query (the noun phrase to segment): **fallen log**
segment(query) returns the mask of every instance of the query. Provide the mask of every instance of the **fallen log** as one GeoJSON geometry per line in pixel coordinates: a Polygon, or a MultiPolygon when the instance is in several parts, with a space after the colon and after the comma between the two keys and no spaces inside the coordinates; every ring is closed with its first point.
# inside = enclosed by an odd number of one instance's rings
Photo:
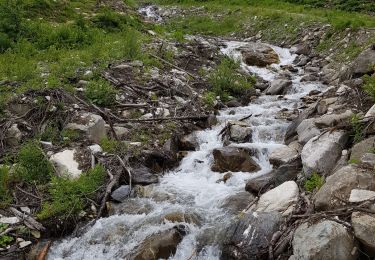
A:
{"type": "Polygon", "coordinates": [[[44,226],[40,223],[30,216],[26,215],[26,213],[23,213],[12,207],[10,207],[9,210],[16,216],[24,221],[26,225],[33,229],[39,230],[40,231],[44,231],[46,230],[44,226]]]}

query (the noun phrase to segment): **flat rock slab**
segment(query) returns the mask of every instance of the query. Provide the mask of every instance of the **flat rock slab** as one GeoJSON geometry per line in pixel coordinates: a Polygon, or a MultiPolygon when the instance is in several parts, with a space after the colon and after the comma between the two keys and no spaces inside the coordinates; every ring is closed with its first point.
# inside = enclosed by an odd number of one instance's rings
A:
{"type": "Polygon", "coordinates": [[[234,172],[255,172],[260,170],[260,166],[252,159],[251,155],[251,151],[247,149],[234,147],[226,147],[213,150],[214,163],[211,167],[212,171],[224,173],[229,171],[234,172]]]}
{"type": "Polygon", "coordinates": [[[351,217],[352,223],[352,224],[356,238],[360,240],[364,246],[366,250],[366,253],[371,256],[375,256],[375,216],[373,215],[357,212],[353,212],[351,217]]]}

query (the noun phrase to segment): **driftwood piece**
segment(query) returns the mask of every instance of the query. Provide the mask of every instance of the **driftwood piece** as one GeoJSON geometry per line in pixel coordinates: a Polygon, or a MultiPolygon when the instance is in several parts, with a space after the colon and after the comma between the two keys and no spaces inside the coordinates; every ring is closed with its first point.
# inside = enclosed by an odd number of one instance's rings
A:
{"type": "Polygon", "coordinates": [[[30,216],[24,213],[23,213],[12,207],[10,207],[9,210],[16,216],[23,220],[25,224],[31,228],[41,231],[45,231],[46,230],[44,226],[40,223],[30,216]]]}

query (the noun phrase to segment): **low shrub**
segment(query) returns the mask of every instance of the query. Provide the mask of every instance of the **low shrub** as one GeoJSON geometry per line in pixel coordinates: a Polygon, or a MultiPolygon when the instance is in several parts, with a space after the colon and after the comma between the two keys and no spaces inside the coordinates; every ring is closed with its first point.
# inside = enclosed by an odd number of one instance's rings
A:
{"type": "Polygon", "coordinates": [[[104,183],[106,174],[105,167],[98,165],[93,169],[89,170],[87,173],[83,173],[78,179],[69,179],[65,177],[52,177],[49,190],[50,197],[50,201],[44,203],[41,210],[38,214],[38,219],[44,220],[53,217],[64,219],[76,218],[81,211],[85,208],[89,201],[95,198],[96,192],[104,183]]]}
{"type": "Polygon", "coordinates": [[[228,100],[229,96],[240,97],[244,92],[252,87],[252,79],[246,76],[239,73],[238,70],[240,67],[240,63],[232,59],[225,57],[221,62],[214,71],[209,74],[209,80],[212,86],[211,91],[221,98],[224,101],[228,100]]]}
{"type": "Polygon", "coordinates": [[[53,169],[52,165],[45,156],[39,145],[34,142],[27,142],[21,149],[18,155],[18,159],[15,170],[16,176],[20,181],[24,181],[28,183],[35,182],[39,184],[44,184],[48,182],[51,178],[52,172],[53,174],[53,169]]]}
{"type": "Polygon", "coordinates": [[[309,179],[306,180],[304,186],[305,190],[309,192],[314,192],[312,191],[317,190],[319,189],[323,186],[324,182],[324,177],[321,176],[315,172],[314,172],[309,179]]]}
{"type": "Polygon", "coordinates": [[[354,139],[354,143],[357,143],[363,140],[365,134],[364,131],[364,127],[362,123],[361,122],[361,116],[357,115],[359,114],[354,114],[351,119],[351,124],[353,131],[353,135],[352,135],[354,139]]]}
{"type": "Polygon", "coordinates": [[[364,91],[372,98],[375,103],[375,76],[368,76],[368,75],[364,77],[364,82],[365,82],[363,86],[364,91]]]}
{"type": "Polygon", "coordinates": [[[5,206],[10,202],[11,198],[9,192],[9,169],[7,166],[3,165],[4,166],[0,166],[0,208],[4,207],[5,206]]]}
{"type": "Polygon", "coordinates": [[[110,106],[114,103],[117,91],[116,90],[111,84],[111,83],[105,80],[101,79],[94,81],[90,81],[86,88],[86,92],[85,93],[87,98],[91,100],[94,103],[100,106],[110,106]]]}

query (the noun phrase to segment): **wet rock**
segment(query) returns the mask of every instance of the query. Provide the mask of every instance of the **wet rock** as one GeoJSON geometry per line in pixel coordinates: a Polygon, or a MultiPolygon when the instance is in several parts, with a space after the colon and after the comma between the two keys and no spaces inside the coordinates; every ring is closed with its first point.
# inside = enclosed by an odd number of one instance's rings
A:
{"type": "Polygon", "coordinates": [[[320,68],[318,67],[306,66],[304,69],[305,72],[308,73],[318,73],[320,72],[320,68]]]}
{"type": "Polygon", "coordinates": [[[314,172],[329,174],[336,164],[341,155],[343,149],[348,139],[348,134],[344,131],[336,131],[332,132],[328,132],[313,138],[308,141],[303,148],[301,155],[302,162],[303,164],[304,172],[309,175],[314,172]]]}
{"type": "Polygon", "coordinates": [[[306,119],[315,112],[317,104],[313,104],[304,110],[297,118],[293,120],[293,122],[289,125],[285,134],[285,138],[284,140],[286,144],[288,144],[292,142],[294,138],[297,133],[297,129],[301,122],[306,119]]]}
{"type": "Polygon", "coordinates": [[[254,194],[258,195],[259,192],[267,188],[268,186],[273,184],[274,183],[274,179],[275,173],[276,172],[272,171],[268,173],[263,175],[258,176],[247,181],[245,188],[246,191],[251,193],[254,194]]]}
{"type": "Polygon", "coordinates": [[[54,164],[56,169],[59,176],[65,176],[72,179],[78,178],[81,174],[82,172],[83,171],[79,169],[79,164],[75,157],[76,150],[75,149],[69,150],[69,149],[55,154],[51,156],[50,161],[54,164]]]}
{"type": "Polygon", "coordinates": [[[173,212],[165,215],[164,214],[163,220],[166,221],[176,223],[174,222],[184,223],[182,222],[191,224],[200,225],[201,220],[199,216],[197,214],[191,213],[177,212],[173,212]]]}
{"type": "Polygon", "coordinates": [[[366,168],[373,169],[375,170],[375,154],[373,153],[365,153],[367,154],[363,154],[361,158],[361,165],[366,168]]]}
{"type": "Polygon", "coordinates": [[[369,153],[373,151],[375,151],[375,136],[373,136],[371,137],[366,139],[356,144],[352,147],[350,159],[352,161],[360,161],[360,160],[364,154],[369,153]]]}
{"type": "Polygon", "coordinates": [[[301,43],[303,44],[299,44],[292,47],[291,50],[292,52],[299,55],[303,54],[304,55],[309,55],[311,51],[311,47],[305,43],[301,43]]]}
{"type": "Polygon", "coordinates": [[[281,213],[285,216],[286,215],[291,214],[294,209],[296,202],[298,201],[299,193],[298,185],[293,181],[287,181],[273,189],[263,194],[254,208],[255,211],[260,212],[271,212],[276,211],[281,213]]]}
{"type": "Polygon", "coordinates": [[[284,164],[287,164],[298,159],[299,158],[299,154],[298,151],[287,146],[283,146],[283,147],[275,149],[270,155],[269,158],[270,163],[277,167],[284,164]]]}
{"type": "Polygon", "coordinates": [[[84,133],[89,140],[93,142],[98,143],[105,137],[106,137],[106,133],[105,122],[101,116],[90,113],[82,113],[82,114],[75,118],[74,122],[68,124],[65,128],[66,129],[74,130],[79,131],[84,133]]]}
{"type": "Polygon", "coordinates": [[[273,234],[277,231],[282,220],[282,218],[280,214],[276,212],[249,212],[230,226],[227,230],[222,253],[222,259],[267,259],[268,255],[269,242],[271,241],[273,234]]]}
{"type": "Polygon", "coordinates": [[[353,189],[350,194],[349,201],[349,202],[354,203],[361,202],[369,200],[371,200],[375,199],[375,191],[364,190],[358,189],[353,189]]]}
{"type": "Polygon", "coordinates": [[[297,57],[293,63],[297,66],[300,67],[305,66],[309,61],[310,60],[309,57],[308,57],[304,55],[301,55],[297,57]]]}
{"type": "Polygon", "coordinates": [[[182,240],[186,233],[186,226],[176,226],[176,227],[150,236],[147,238],[136,248],[134,253],[132,253],[130,258],[136,260],[157,260],[161,258],[166,259],[175,254],[178,245],[182,240]]]}
{"type": "Polygon", "coordinates": [[[7,129],[5,136],[6,136],[5,141],[7,145],[12,146],[16,146],[21,142],[22,138],[22,133],[19,129],[17,124],[12,124],[10,128],[7,129]]]}
{"type": "Polygon", "coordinates": [[[172,168],[176,165],[178,161],[177,160],[176,154],[166,150],[154,150],[152,151],[146,151],[144,152],[145,158],[145,165],[154,171],[159,173],[164,171],[164,170],[172,168]]]}
{"type": "Polygon", "coordinates": [[[243,191],[231,196],[227,197],[220,207],[224,209],[225,210],[227,210],[233,213],[237,213],[245,209],[255,198],[253,195],[245,191],[243,191]]]}
{"type": "Polygon", "coordinates": [[[130,198],[132,199],[128,199],[122,203],[119,204],[115,203],[107,203],[107,208],[110,216],[111,215],[117,215],[130,214],[130,215],[134,214],[138,214],[138,215],[142,214],[146,214],[150,213],[153,208],[151,204],[147,201],[143,199],[137,199],[139,198],[134,199],[130,198]]]}
{"type": "Polygon", "coordinates": [[[272,80],[270,87],[266,90],[266,94],[272,95],[276,95],[285,94],[292,85],[292,81],[283,79],[277,79],[273,81],[272,80]]]}
{"type": "Polygon", "coordinates": [[[251,152],[248,150],[243,148],[229,147],[213,149],[214,163],[211,169],[216,172],[229,172],[227,171],[236,172],[255,172],[261,169],[259,166],[251,157],[251,152]]]}
{"type": "Polygon", "coordinates": [[[195,151],[198,147],[199,149],[199,143],[196,135],[194,134],[189,134],[191,135],[184,136],[181,138],[179,140],[178,147],[179,145],[179,150],[186,151],[195,151]]]}
{"type": "Polygon", "coordinates": [[[277,53],[270,47],[264,44],[256,43],[250,43],[240,48],[243,58],[246,64],[251,66],[255,66],[264,67],[271,64],[278,63],[279,63],[279,58],[277,53]]]}
{"type": "Polygon", "coordinates": [[[315,120],[315,123],[317,127],[321,128],[328,127],[332,127],[341,124],[349,123],[353,115],[353,112],[350,110],[348,110],[340,114],[326,114],[315,120]]]}
{"type": "Polygon", "coordinates": [[[234,99],[235,100],[228,101],[226,104],[227,107],[237,107],[241,106],[241,103],[234,99]]]}
{"type": "Polygon", "coordinates": [[[304,76],[303,76],[300,81],[303,82],[308,82],[317,81],[319,80],[319,76],[318,76],[314,74],[308,74],[304,76]]]}
{"type": "Polygon", "coordinates": [[[309,223],[305,223],[298,227],[293,238],[293,255],[290,259],[294,260],[301,259],[327,259],[348,260],[352,260],[356,259],[356,253],[352,254],[354,251],[355,243],[352,237],[344,226],[336,222],[327,220],[311,225],[309,223]]]}
{"type": "Polygon", "coordinates": [[[251,140],[252,134],[252,130],[247,123],[239,121],[233,121],[229,122],[230,126],[229,131],[229,140],[232,141],[241,143],[246,142],[250,142],[251,140]]]}
{"type": "Polygon", "coordinates": [[[151,169],[142,166],[142,167],[137,168],[132,170],[132,183],[135,184],[148,185],[153,183],[157,183],[159,181],[158,176],[155,172],[154,174],[151,169]]]}
{"type": "Polygon", "coordinates": [[[298,140],[301,144],[305,144],[312,138],[319,135],[320,134],[320,130],[315,126],[315,120],[314,118],[311,118],[303,120],[297,128],[298,140]]]}
{"type": "Polygon", "coordinates": [[[127,199],[128,199],[131,192],[130,186],[128,185],[122,185],[111,193],[111,198],[116,201],[121,202],[122,202],[127,199]]]}
{"type": "Polygon", "coordinates": [[[315,208],[319,210],[326,210],[336,208],[346,204],[348,202],[352,189],[362,189],[375,191],[375,176],[370,170],[362,169],[354,165],[349,165],[340,169],[332,175],[327,178],[325,183],[319,190],[314,197],[315,203],[315,208]]]}
{"type": "Polygon", "coordinates": [[[355,237],[363,244],[365,251],[365,253],[369,256],[374,257],[375,255],[375,216],[373,215],[357,212],[353,212],[351,218],[352,222],[352,226],[354,230],[355,237]]]}
{"type": "Polygon", "coordinates": [[[274,170],[273,169],[274,177],[273,181],[276,186],[281,184],[287,181],[295,180],[300,172],[302,171],[302,165],[300,160],[298,160],[294,162],[289,164],[285,164],[281,166],[274,170]]]}

